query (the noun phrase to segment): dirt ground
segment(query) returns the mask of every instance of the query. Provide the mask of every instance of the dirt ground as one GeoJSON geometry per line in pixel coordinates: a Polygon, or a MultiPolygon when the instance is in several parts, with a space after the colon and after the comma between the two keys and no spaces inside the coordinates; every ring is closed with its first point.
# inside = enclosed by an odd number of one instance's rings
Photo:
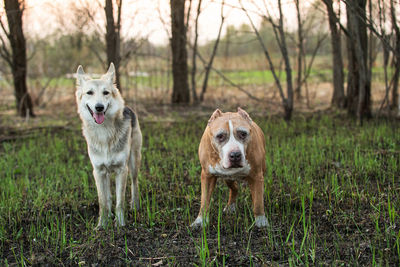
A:
{"type": "MultiPolygon", "coordinates": [[[[150,226],[146,222],[146,211],[142,210],[135,216],[130,212],[128,216],[129,225],[123,228],[112,228],[96,232],[88,231],[84,222],[93,222],[98,216],[98,206],[96,202],[77,208],[71,206],[57,207],[49,203],[44,212],[66,215],[75,214],[67,220],[70,227],[67,231],[69,240],[86,240],[75,245],[70,244],[61,255],[56,253],[52,247],[44,247],[42,243],[32,247],[32,240],[27,239],[30,229],[23,229],[22,238],[10,239],[2,239],[2,255],[7,262],[0,260],[2,264],[18,265],[23,262],[27,265],[41,266],[46,265],[73,266],[112,266],[131,265],[136,266],[193,265],[201,263],[217,266],[274,266],[289,265],[295,262],[300,265],[306,265],[306,262],[297,261],[293,251],[298,251],[305,234],[300,227],[293,230],[292,221],[283,218],[278,207],[289,205],[288,210],[301,210],[302,202],[297,196],[285,202],[285,198],[295,194],[293,186],[271,183],[269,190],[280,197],[272,204],[269,219],[273,223],[269,229],[250,228],[244,220],[250,215],[237,214],[225,215],[219,229],[216,206],[211,212],[215,215],[211,218],[210,227],[204,232],[190,229],[186,215],[178,211],[175,218],[163,222],[157,221],[150,226]],[[204,260],[200,258],[199,246],[206,246],[210,249],[204,260]],[[19,253],[27,256],[26,261],[18,261],[19,253]],[[29,252],[20,251],[19,247],[30,248],[29,252]],[[201,244],[206,234],[207,244],[201,244]],[[281,240],[287,236],[289,240],[281,240]]],[[[367,198],[355,202],[351,196],[339,203],[340,211],[336,214],[327,211],[331,196],[327,198],[315,196],[312,211],[305,209],[313,224],[310,229],[315,233],[315,254],[319,259],[318,263],[322,265],[346,266],[356,263],[362,266],[371,265],[371,259],[379,254],[374,249],[382,250],[379,255],[388,260],[380,263],[389,265],[398,263],[394,239],[386,240],[392,249],[387,251],[382,240],[373,246],[377,226],[389,224],[385,218],[379,218],[376,224],[366,218],[371,218],[371,207],[367,198]],[[332,257],[332,250],[337,254],[332,257]]],[[[225,111],[234,110],[240,105],[254,117],[280,120],[282,112],[279,96],[275,89],[265,94],[265,88],[253,88],[251,93],[262,101],[252,100],[235,89],[220,88],[208,94],[203,104],[196,106],[171,106],[168,99],[163,96],[153,99],[136,97],[130,92],[126,93],[127,104],[134,107],[143,121],[143,125],[149,129],[157,129],[155,125],[161,122],[168,127],[187,118],[193,123],[198,119],[205,120],[216,107],[221,108],[225,111]]],[[[73,93],[72,89],[65,92],[57,92],[50,102],[45,101],[35,110],[37,118],[22,118],[15,116],[12,94],[0,100],[0,143],[12,143],[43,130],[64,137],[69,133],[80,134],[73,93]]],[[[330,111],[331,86],[327,83],[322,83],[311,87],[308,99],[304,98],[294,108],[297,116],[305,117],[307,122],[328,115],[347,124],[345,112],[330,111]]],[[[390,182],[381,183],[371,178],[372,181],[362,185],[368,196],[378,198],[382,192],[379,186],[391,187],[390,182]]],[[[34,217],[27,216],[21,219],[16,226],[10,225],[6,227],[12,229],[27,225],[35,225],[34,217]]],[[[383,94],[383,87],[374,91],[374,108],[379,107],[383,94]]],[[[339,167],[324,165],[313,179],[325,179],[321,174],[339,167]]],[[[176,196],[166,196],[158,201],[156,205],[161,210],[171,208],[163,201],[176,196]]],[[[187,177],[183,177],[182,187],[190,188],[193,183],[187,177]]],[[[170,156],[163,145],[153,148],[160,151],[164,157],[170,156]]],[[[190,209],[194,215],[200,206],[197,199],[190,209]]],[[[248,210],[248,195],[238,210],[248,210]]],[[[181,207],[186,205],[188,199],[178,199],[177,206],[181,207]]],[[[154,192],[163,195],[162,188],[155,188],[154,192]]],[[[146,178],[151,179],[151,174],[147,171],[143,171],[146,178]]],[[[34,214],[34,210],[23,211],[25,215],[34,214]]],[[[297,255],[302,259],[306,258],[312,260],[312,256],[297,255]]],[[[84,144],[77,152],[85,154],[84,144]]],[[[198,130],[190,133],[199,135],[198,130]]],[[[326,185],[327,192],[331,185],[326,185]]],[[[320,190],[324,192],[322,184],[320,190]]]]}

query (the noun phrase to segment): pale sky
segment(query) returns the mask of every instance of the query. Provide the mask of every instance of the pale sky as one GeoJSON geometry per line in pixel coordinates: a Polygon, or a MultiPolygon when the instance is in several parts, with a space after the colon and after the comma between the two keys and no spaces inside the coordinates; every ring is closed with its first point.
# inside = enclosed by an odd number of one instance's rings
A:
{"type": "MultiPolygon", "coordinates": [[[[65,31],[73,31],[76,18],[73,14],[73,10],[84,10],[83,6],[90,6],[91,10],[94,10],[93,15],[95,23],[91,22],[91,27],[103,31],[105,27],[104,0],[27,0],[27,8],[25,16],[24,26],[26,34],[31,37],[43,37],[56,31],[60,34],[60,30],[65,31]]],[[[124,0],[122,10],[122,36],[148,37],[150,41],[156,44],[166,44],[168,40],[167,30],[169,30],[169,25],[164,25],[163,20],[166,24],[170,22],[170,15],[169,0],[124,0]]],[[[202,12],[199,18],[199,40],[203,43],[209,40],[216,38],[221,19],[221,4],[222,0],[203,0],[202,7],[202,12]]],[[[248,19],[243,11],[239,9],[240,5],[239,0],[225,0],[224,15],[226,17],[224,31],[227,25],[231,25],[238,26],[244,23],[249,23],[248,19]]],[[[268,3],[268,8],[273,14],[277,12],[276,5],[276,1],[266,0],[242,0],[243,5],[249,10],[254,22],[258,25],[261,21],[260,16],[256,13],[265,12],[265,6],[264,2],[268,3]]],[[[283,0],[282,4],[289,28],[295,24],[295,10],[293,4],[293,0],[283,0]]],[[[193,0],[192,14],[194,14],[197,7],[197,0],[193,0]]],[[[311,3],[311,0],[305,0],[304,4],[311,3]]],[[[5,14],[3,10],[0,14],[5,14]]]]}

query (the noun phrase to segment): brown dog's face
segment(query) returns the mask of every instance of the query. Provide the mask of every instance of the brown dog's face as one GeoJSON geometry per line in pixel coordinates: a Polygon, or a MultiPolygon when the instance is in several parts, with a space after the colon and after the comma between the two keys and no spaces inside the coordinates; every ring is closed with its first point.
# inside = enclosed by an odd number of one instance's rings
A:
{"type": "Polygon", "coordinates": [[[239,108],[237,113],[223,113],[218,109],[214,112],[209,121],[208,126],[210,129],[211,136],[210,136],[212,145],[218,153],[220,158],[219,165],[221,170],[225,170],[247,168],[248,164],[246,158],[246,150],[251,138],[251,125],[252,121],[248,114],[243,110],[239,108]]]}

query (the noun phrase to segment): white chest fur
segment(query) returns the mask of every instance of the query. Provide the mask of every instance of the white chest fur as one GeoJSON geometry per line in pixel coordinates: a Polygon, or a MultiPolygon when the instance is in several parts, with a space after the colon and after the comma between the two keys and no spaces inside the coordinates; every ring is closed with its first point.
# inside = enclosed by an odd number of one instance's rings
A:
{"type": "Polygon", "coordinates": [[[90,127],[84,128],[83,133],[86,139],[88,146],[88,154],[93,165],[100,168],[104,166],[108,169],[118,168],[124,166],[128,159],[131,145],[131,129],[128,124],[123,125],[119,128],[114,127],[114,125],[108,125],[104,123],[103,125],[97,125],[90,127]]]}

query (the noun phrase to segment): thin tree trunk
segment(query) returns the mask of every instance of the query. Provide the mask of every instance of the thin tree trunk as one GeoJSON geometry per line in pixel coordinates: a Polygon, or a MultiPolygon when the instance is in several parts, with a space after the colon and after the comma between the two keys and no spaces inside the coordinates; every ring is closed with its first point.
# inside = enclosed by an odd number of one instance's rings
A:
{"type": "Polygon", "coordinates": [[[368,57],[368,40],[366,28],[366,0],[349,0],[346,7],[347,12],[348,28],[350,34],[348,37],[349,71],[348,84],[348,113],[357,117],[359,123],[362,123],[364,117],[371,117],[371,85],[370,74],[367,63],[368,57]]]}
{"type": "MultiPolygon", "coordinates": [[[[389,43],[390,36],[387,35],[386,32],[384,25],[383,25],[385,20],[386,22],[385,13],[385,6],[383,5],[381,0],[378,0],[379,27],[381,31],[382,35],[381,44],[382,42],[383,56],[383,65],[384,73],[385,91],[385,95],[383,100],[378,111],[378,115],[380,113],[386,103],[388,108],[390,107],[388,98],[389,96],[390,86],[388,82],[388,74],[387,69],[389,61],[390,55],[390,50],[387,44],[389,43]]],[[[372,4],[370,0],[369,2],[370,16],[370,20],[372,20],[371,15],[372,4]]],[[[370,56],[372,59],[372,49],[370,49],[370,56]]],[[[370,70],[372,69],[372,65],[370,65],[370,70]]],[[[371,59],[370,64],[372,64],[372,60],[371,59]]],[[[370,39],[372,39],[372,36],[370,36],[370,39]]],[[[370,43],[372,44],[372,40],[370,43]]]]}
{"type": "Polygon", "coordinates": [[[348,60],[348,64],[347,85],[347,97],[346,101],[348,113],[352,115],[356,115],[356,107],[357,105],[355,103],[358,97],[358,93],[357,88],[359,87],[358,82],[358,77],[357,72],[355,72],[357,66],[356,65],[355,53],[354,48],[352,44],[352,40],[348,36],[347,39],[347,43],[346,41],[348,60]]]}
{"type": "Polygon", "coordinates": [[[171,30],[172,36],[171,40],[172,60],[173,84],[172,103],[190,103],[190,94],[188,82],[187,52],[186,45],[186,30],[184,18],[185,16],[185,0],[170,0],[171,10],[171,30]]]}
{"type": "Polygon", "coordinates": [[[121,14],[122,0],[117,0],[117,21],[115,24],[114,15],[113,0],[105,0],[105,4],[106,24],[106,44],[107,64],[106,69],[112,63],[114,63],[115,69],[116,85],[119,90],[122,91],[120,81],[120,73],[119,71],[121,58],[120,55],[120,36],[121,14]]]}
{"type": "Polygon", "coordinates": [[[224,15],[223,14],[224,4],[224,0],[221,4],[221,23],[219,29],[217,38],[214,44],[213,50],[208,63],[205,68],[205,74],[203,82],[202,90],[200,96],[200,101],[202,102],[204,99],[204,95],[206,91],[208,82],[209,75],[212,67],[213,61],[215,57],[219,43],[221,35],[222,29],[225,19],[224,15]]]}
{"type": "Polygon", "coordinates": [[[197,8],[197,11],[195,21],[195,26],[194,35],[195,33],[194,39],[192,55],[192,61],[191,80],[191,88],[192,92],[193,102],[197,103],[199,100],[197,96],[196,89],[196,78],[197,66],[196,61],[198,44],[198,22],[201,11],[201,6],[202,0],[199,0],[197,8]]]}
{"type": "MultiPolygon", "coordinates": [[[[382,42],[383,48],[383,65],[384,73],[385,91],[385,95],[383,100],[380,106],[379,111],[380,112],[384,106],[386,102],[389,103],[388,99],[390,88],[389,84],[388,83],[388,79],[387,70],[390,52],[388,48],[385,44],[385,42],[382,42]]],[[[388,108],[391,105],[387,105],[388,108]]],[[[386,38],[385,36],[384,38],[386,38]]]]}
{"type": "Polygon", "coordinates": [[[291,119],[293,108],[293,94],[292,73],[291,66],[289,56],[288,54],[286,40],[284,31],[283,20],[283,16],[282,9],[281,0],[278,0],[279,16],[279,25],[278,29],[280,37],[280,47],[281,51],[285,64],[286,79],[287,85],[287,105],[285,108],[285,120],[289,121],[291,119]]]}
{"type": "Polygon", "coordinates": [[[297,30],[298,39],[298,43],[297,64],[297,72],[296,85],[295,92],[296,98],[298,101],[301,97],[302,76],[303,72],[302,68],[303,66],[304,45],[303,30],[302,19],[301,21],[300,5],[299,0],[295,0],[295,3],[297,16],[298,32],[297,30]]]}
{"type": "Polygon", "coordinates": [[[333,9],[333,4],[332,0],[324,0],[328,13],[329,24],[330,28],[331,36],[332,54],[333,76],[333,93],[331,103],[334,106],[338,108],[344,108],[346,104],[344,89],[344,82],[343,63],[341,49],[341,38],[340,31],[337,26],[336,20],[336,16],[333,9]]]}
{"type": "MultiPolygon", "coordinates": [[[[400,110],[400,100],[398,90],[399,81],[400,73],[400,55],[395,55],[393,60],[394,72],[393,77],[392,94],[391,101],[391,105],[390,105],[392,109],[396,109],[396,108],[400,110]]],[[[400,51],[400,35],[396,34],[395,39],[396,37],[396,47],[397,51],[400,51]]]]}
{"type": "Polygon", "coordinates": [[[9,28],[9,33],[5,32],[9,40],[12,52],[11,59],[9,62],[11,67],[14,85],[17,111],[20,116],[25,116],[27,115],[34,116],[32,100],[27,88],[26,80],[27,72],[26,40],[25,39],[23,31],[22,17],[24,9],[24,1],[12,0],[5,0],[4,5],[7,17],[9,28]]]}
{"type": "Polygon", "coordinates": [[[393,63],[394,69],[393,80],[392,95],[391,108],[393,109],[398,108],[400,112],[400,100],[398,96],[399,95],[398,90],[400,71],[400,29],[398,24],[397,23],[395,4],[395,0],[390,0],[390,10],[392,26],[395,32],[394,39],[395,37],[395,51],[398,51],[394,53],[393,54],[393,63]]]}

